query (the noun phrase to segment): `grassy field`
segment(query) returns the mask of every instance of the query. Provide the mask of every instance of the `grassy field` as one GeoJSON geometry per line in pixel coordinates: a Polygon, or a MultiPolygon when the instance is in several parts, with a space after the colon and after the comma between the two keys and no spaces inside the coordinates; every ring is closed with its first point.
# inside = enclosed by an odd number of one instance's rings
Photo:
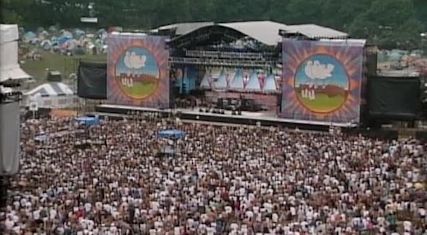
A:
{"type": "Polygon", "coordinates": [[[106,62],[106,55],[94,55],[72,56],[67,56],[49,52],[42,51],[40,52],[42,59],[37,61],[30,60],[26,60],[21,66],[23,70],[33,77],[35,82],[33,85],[37,85],[46,82],[47,70],[55,70],[61,72],[63,79],[68,79],[68,76],[72,73],[77,73],[78,66],[79,60],[100,61],[106,62]]]}
{"type": "Polygon", "coordinates": [[[142,98],[152,94],[155,90],[156,89],[158,84],[154,82],[138,82],[140,83],[135,83],[133,87],[123,87],[126,92],[127,93],[133,97],[138,98],[142,98]]]}
{"type": "Polygon", "coordinates": [[[312,110],[316,112],[328,112],[337,108],[341,105],[342,105],[345,100],[344,96],[340,96],[328,97],[327,95],[323,94],[316,94],[316,99],[312,100],[305,98],[302,97],[301,94],[298,94],[299,99],[303,102],[305,106],[312,110]]]}

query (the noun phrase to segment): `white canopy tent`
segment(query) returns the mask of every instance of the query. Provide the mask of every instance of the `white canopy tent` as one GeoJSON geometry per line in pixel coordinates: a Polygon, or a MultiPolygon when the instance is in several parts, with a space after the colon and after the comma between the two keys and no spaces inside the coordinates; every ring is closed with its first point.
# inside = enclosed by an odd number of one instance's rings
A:
{"type": "Polygon", "coordinates": [[[235,74],[230,84],[230,90],[237,91],[243,91],[245,86],[243,76],[243,70],[241,69],[237,69],[235,74]]]}
{"type": "Polygon", "coordinates": [[[32,77],[21,69],[18,63],[18,47],[19,31],[17,25],[13,25],[1,24],[0,27],[0,62],[0,82],[28,79],[32,77]]]}
{"type": "Polygon", "coordinates": [[[245,88],[247,92],[248,91],[257,92],[261,92],[261,85],[259,81],[257,72],[253,71],[248,82],[248,83],[245,88]]]}
{"type": "Polygon", "coordinates": [[[220,75],[216,81],[215,81],[214,85],[214,89],[217,90],[226,90],[228,86],[227,77],[225,72],[224,69],[223,69],[220,74],[220,75]]]}
{"type": "Polygon", "coordinates": [[[70,87],[63,83],[57,82],[50,83],[46,83],[39,86],[24,94],[24,105],[28,107],[35,106],[39,108],[64,108],[74,106],[78,103],[78,98],[70,88],[70,87]]]}
{"type": "Polygon", "coordinates": [[[206,71],[206,72],[201,82],[200,87],[202,89],[209,89],[211,88],[210,79],[210,75],[209,71],[206,71]]]}
{"type": "Polygon", "coordinates": [[[278,88],[276,82],[276,80],[274,74],[270,74],[265,80],[263,91],[266,93],[274,93],[278,92],[278,88]]]}

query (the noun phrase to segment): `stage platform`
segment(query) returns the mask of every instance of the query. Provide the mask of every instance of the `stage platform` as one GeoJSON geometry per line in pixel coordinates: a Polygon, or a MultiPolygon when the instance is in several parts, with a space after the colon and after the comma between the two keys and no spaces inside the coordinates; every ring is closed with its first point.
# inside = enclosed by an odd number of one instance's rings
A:
{"type": "MultiPolygon", "coordinates": [[[[289,119],[276,118],[274,113],[268,112],[244,112],[240,115],[232,115],[231,111],[227,111],[223,114],[220,114],[208,112],[200,112],[200,108],[188,109],[159,109],[128,106],[103,104],[96,106],[95,110],[97,114],[106,116],[113,115],[128,115],[134,112],[141,112],[158,113],[162,115],[162,117],[167,117],[173,115],[179,116],[183,120],[191,120],[208,122],[212,122],[232,124],[254,125],[269,126],[281,126],[291,128],[296,128],[304,130],[328,131],[332,123],[289,119]]],[[[357,126],[353,124],[344,124],[335,123],[332,125],[339,127],[352,128],[357,126]]]]}

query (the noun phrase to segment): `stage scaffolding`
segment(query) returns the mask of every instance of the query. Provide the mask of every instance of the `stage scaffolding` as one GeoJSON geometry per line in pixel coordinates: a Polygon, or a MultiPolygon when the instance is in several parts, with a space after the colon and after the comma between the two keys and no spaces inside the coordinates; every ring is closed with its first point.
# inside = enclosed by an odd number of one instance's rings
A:
{"type": "Polygon", "coordinates": [[[197,58],[177,57],[170,57],[169,62],[172,64],[188,64],[195,65],[216,66],[239,67],[260,68],[273,67],[277,64],[275,61],[257,60],[244,61],[240,60],[226,59],[221,59],[201,58],[197,58]]]}
{"type": "Polygon", "coordinates": [[[205,50],[188,50],[185,52],[185,56],[172,56],[169,60],[170,64],[187,64],[194,65],[217,66],[238,67],[255,68],[259,68],[274,67],[277,63],[277,59],[274,59],[274,55],[271,53],[237,52],[211,51],[205,50]]]}

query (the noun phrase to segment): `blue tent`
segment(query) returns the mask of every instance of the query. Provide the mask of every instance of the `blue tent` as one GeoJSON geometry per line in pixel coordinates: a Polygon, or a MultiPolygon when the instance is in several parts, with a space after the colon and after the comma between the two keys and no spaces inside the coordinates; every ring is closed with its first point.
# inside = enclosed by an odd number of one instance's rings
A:
{"type": "Polygon", "coordinates": [[[24,39],[27,41],[29,41],[37,37],[38,36],[34,33],[30,31],[24,34],[24,39]]]}
{"type": "Polygon", "coordinates": [[[62,37],[58,37],[57,40],[58,44],[62,45],[63,44],[72,39],[72,37],[68,36],[60,36],[62,37]]]}
{"type": "Polygon", "coordinates": [[[74,37],[77,39],[78,39],[85,35],[85,32],[83,30],[79,29],[75,29],[73,33],[74,37]]]}
{"type": "Polygon", "coordinates": [[[98,125],[100,122],[99,117],[95,116],[96,117],[82,116],[84,117],[79,117],[75,119],[80,125],[90,126],[94,125],[98,125]]]}
{"type": "Polygon", "coordinates": [[[160,138],[173,139],[181,139],[185,137],[186,133],[183,131],[175,129],[170,129],[168,130],[163,130],[159,132],[159,136],[160,138]]]}

